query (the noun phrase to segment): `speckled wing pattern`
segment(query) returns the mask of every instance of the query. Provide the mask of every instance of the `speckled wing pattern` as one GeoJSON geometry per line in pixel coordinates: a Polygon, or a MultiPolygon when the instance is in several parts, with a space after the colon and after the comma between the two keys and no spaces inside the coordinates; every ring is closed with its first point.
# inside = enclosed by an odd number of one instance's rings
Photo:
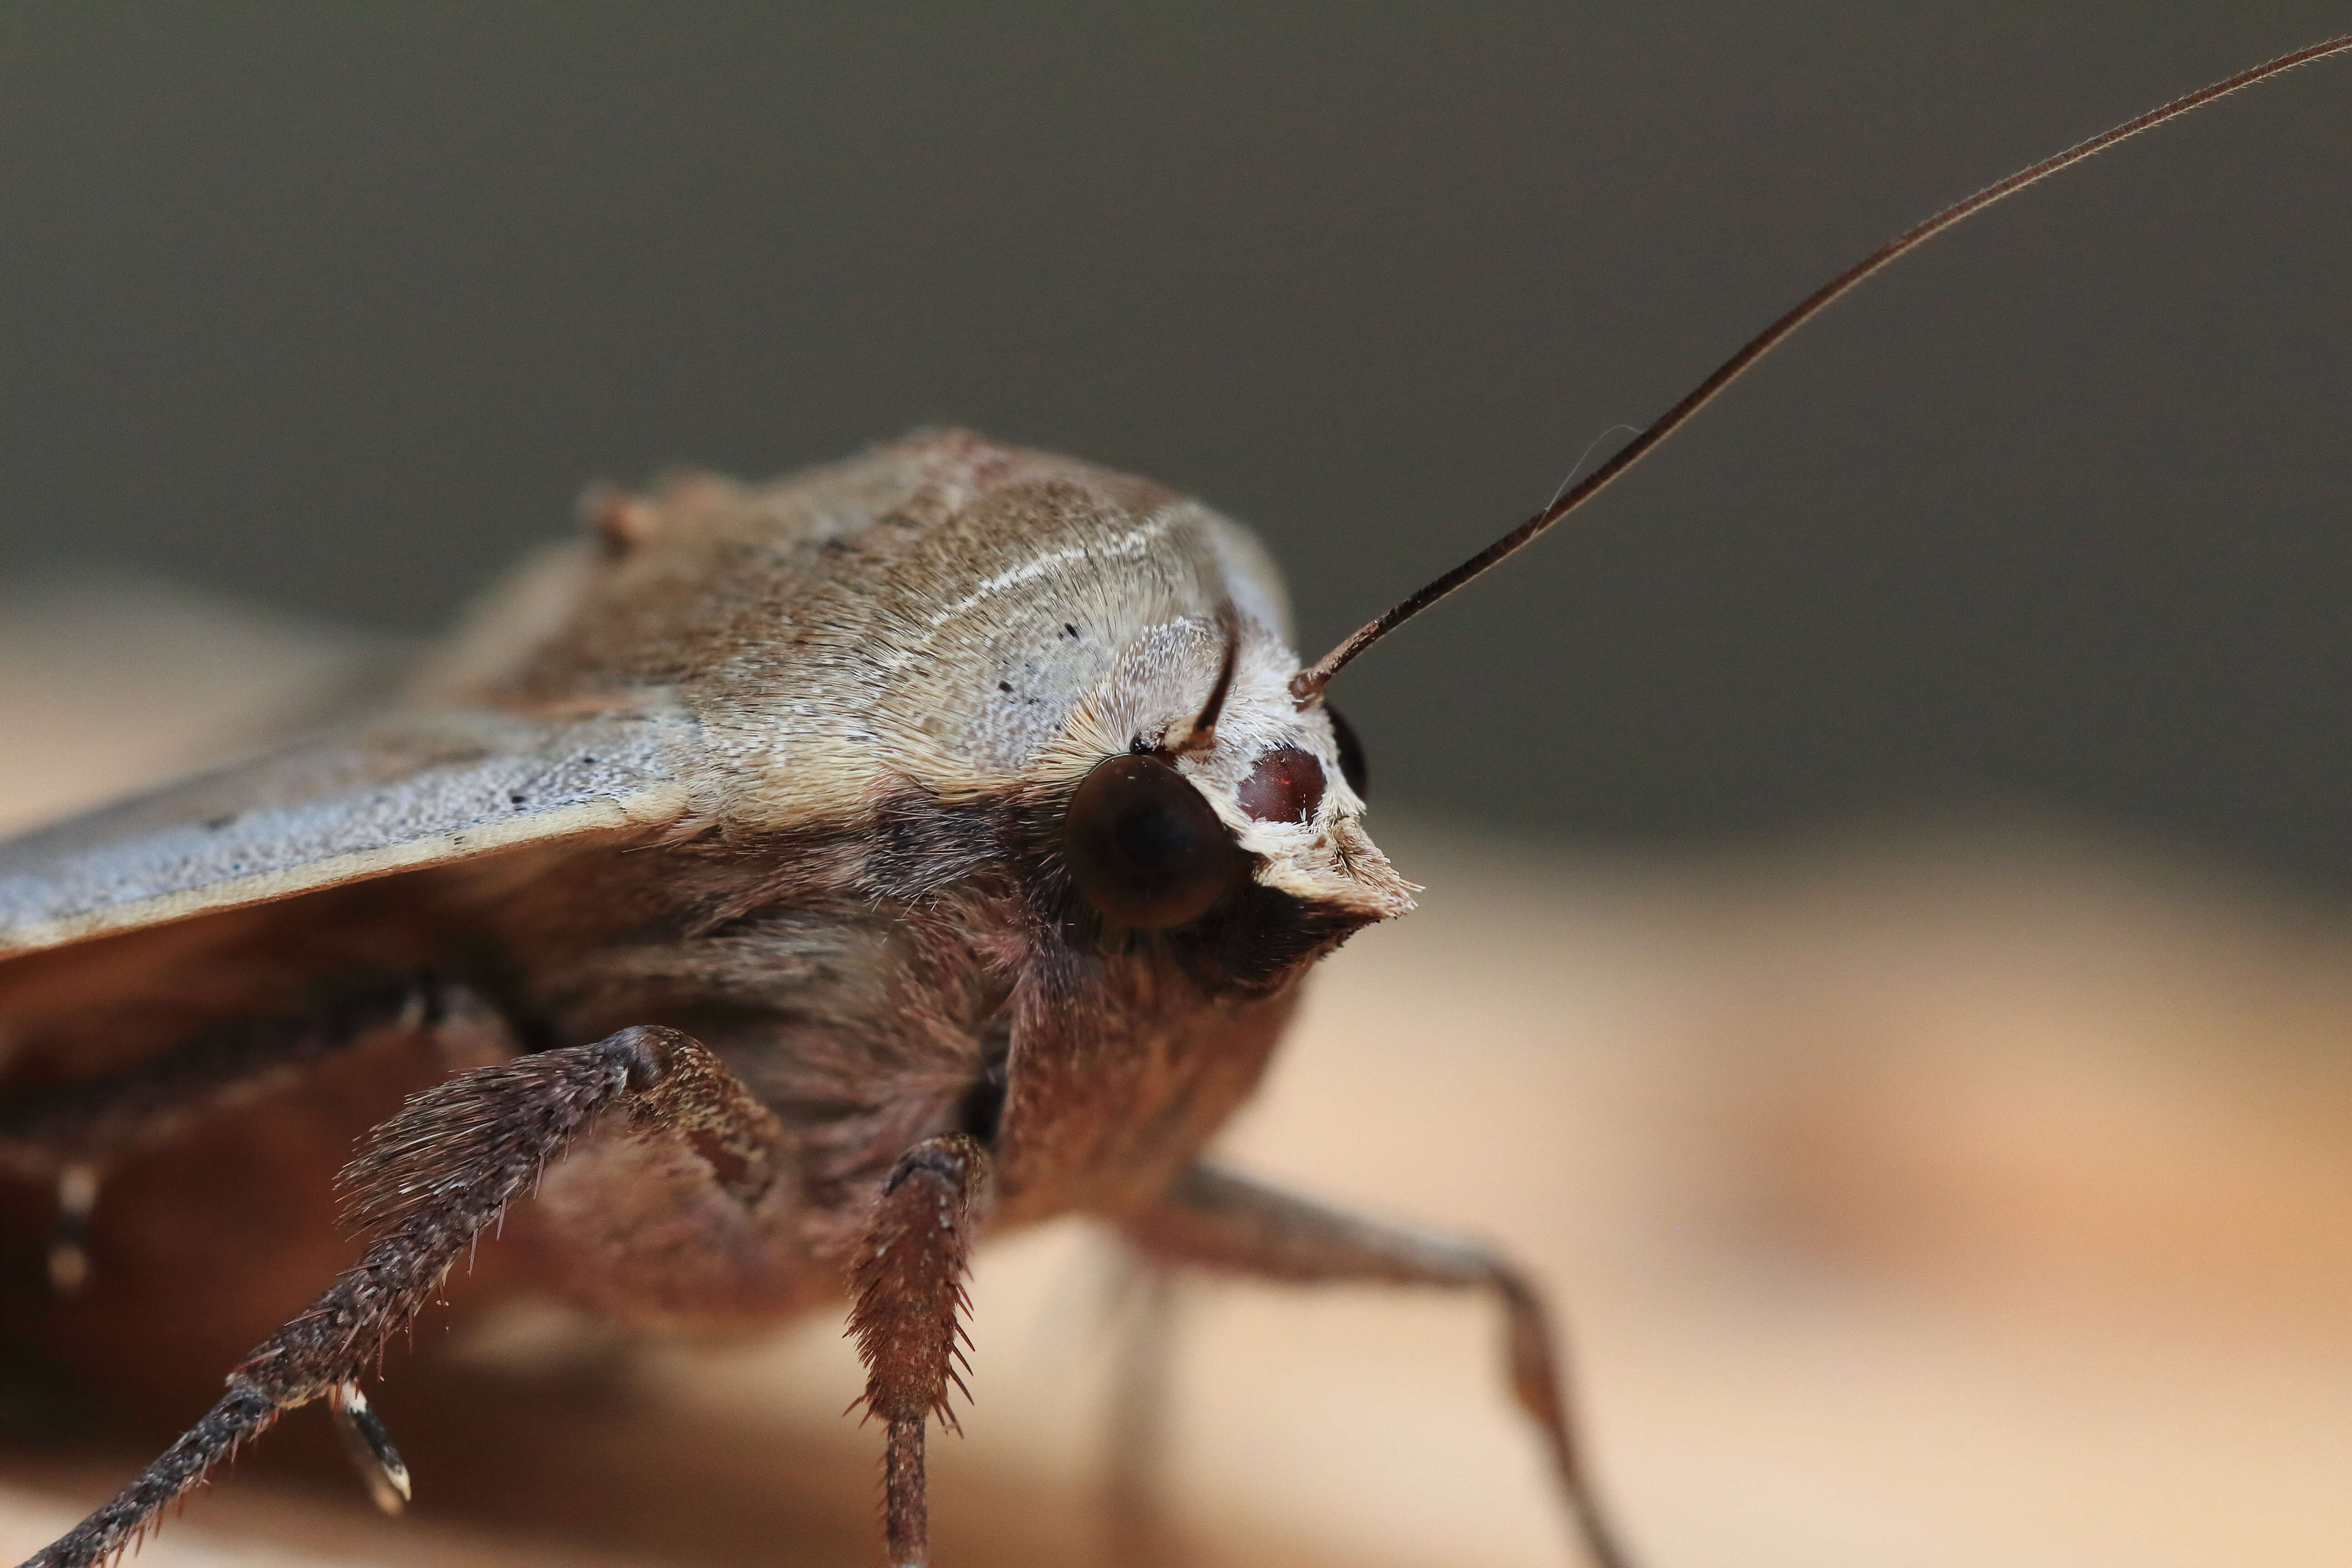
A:
{"type": "Polygon", "coordinates": [[[687,795],[675,765],[694,727],[682,714],[635,710],[550,721],[490,710],[446,710],[393,716],[321,735],[0,844],[0,957],[534,843],[633,831],[682,816],[687,795]]]}

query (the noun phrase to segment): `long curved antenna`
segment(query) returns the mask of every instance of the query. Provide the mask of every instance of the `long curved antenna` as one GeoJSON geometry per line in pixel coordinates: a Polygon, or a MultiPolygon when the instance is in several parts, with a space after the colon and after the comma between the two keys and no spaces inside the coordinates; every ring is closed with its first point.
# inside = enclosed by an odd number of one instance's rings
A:
{"type": "Polygon", "coordinates": [[[1749,341],[1686,395],[1574,488],[1476,554],[1364,625],[1311,667],[1293,677],[1290,689],[1302,709],[1313,706],[1338,672],[1393,629],[1515,553],[1622,476],[1806,321],[1903,254],[2003,198],[2161,123],[2300,65],[2352,49],[2351,34],[2294,50],[2165,104],[2023,169],[1946,208],[1890,240],[1826,283],[1749,341]]]}

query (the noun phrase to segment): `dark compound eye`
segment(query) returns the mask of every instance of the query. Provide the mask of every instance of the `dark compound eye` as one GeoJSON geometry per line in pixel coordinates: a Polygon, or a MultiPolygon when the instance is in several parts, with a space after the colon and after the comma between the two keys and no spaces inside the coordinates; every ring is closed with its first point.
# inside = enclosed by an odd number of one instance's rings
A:
{"type": "Polygon", "coordinates": [[[1306,823],[1313,818],[1327,788],[1322,764],[1311,754],[1297,747],[1282,746],[1263,754],[1236,794],[1244,812],[1260,822],[1306,823]]]}
{"type": "Polygon", "coordinates": [[[1325,710],[1333,728],[1340,769],[1344,779],[1360,800],[1369,801],[1368,787],[1368,768],[1363,751],[1355,731],[1337,709],[1326,702],[1325,710]]]}
{"type": "Polygon", "coordinates": [[[1101,916],[1117,926],[1156,931],[1182,925],[1210,910],[1243,879],[1246,860],[1206,800],[1172,765],[1157,755],[1134,754],[1105,760],[1090,772],[1072,797],[1064,826],[1066,862],[1080,890],[1101,916]]]}

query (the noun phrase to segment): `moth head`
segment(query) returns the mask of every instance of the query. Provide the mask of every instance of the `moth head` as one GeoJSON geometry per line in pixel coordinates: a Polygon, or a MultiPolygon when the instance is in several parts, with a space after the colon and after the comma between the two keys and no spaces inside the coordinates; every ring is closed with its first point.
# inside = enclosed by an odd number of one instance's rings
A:
{"type": "Polygon", "coordinates": [[[1289,689],[1299,661],[1277,633],[1226,606],[1212,616],[1185,618],[1148,630],[1081,710],[1063,739],[1060,772],[1074,781],[1061,816],[1060,859],[1073,887],[1108,928],[1160,932],[1284,919],[1318,932],[1317,951],[1355,929],[1409,910],[1412,888],[1399,877],[1363,829],[1365,767],[1354,737],[1327,705],[1300,709],[1289,689]]]}

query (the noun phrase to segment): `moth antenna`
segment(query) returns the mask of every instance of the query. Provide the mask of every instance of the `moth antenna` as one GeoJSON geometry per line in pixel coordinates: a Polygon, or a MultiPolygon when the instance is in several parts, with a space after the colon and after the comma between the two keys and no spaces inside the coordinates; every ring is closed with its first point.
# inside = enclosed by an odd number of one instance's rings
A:
{"type": "Polygon", "coordinates": [[[1204,704],[1183,738],[1171,749],[1176,754],[1184,754],[1214,747],[1216,725],[1228,697],[1236,668],[1241,637],[1238,615],[1229,601],[1219,607],[1215,621],[1223,640],[1223,652],[1218,676],[1204,704]]]}
{"type": "Polygon", "coordinates": [[[1552,503],[1481,551],[1367,623],[1291,681],[1290,689],[1301,710],[1313,706],[1336,674],[1390,632],[1522,549],[1622,475],[1804,323],[1900,256],[2002,199],[2162,123],[2291,68],[2352,49],[2352,34],[2301,47],[2179,98],[2000,180],[1904,231],[1815,290],[1741,347],[1681,400],[1552,503]]]}

